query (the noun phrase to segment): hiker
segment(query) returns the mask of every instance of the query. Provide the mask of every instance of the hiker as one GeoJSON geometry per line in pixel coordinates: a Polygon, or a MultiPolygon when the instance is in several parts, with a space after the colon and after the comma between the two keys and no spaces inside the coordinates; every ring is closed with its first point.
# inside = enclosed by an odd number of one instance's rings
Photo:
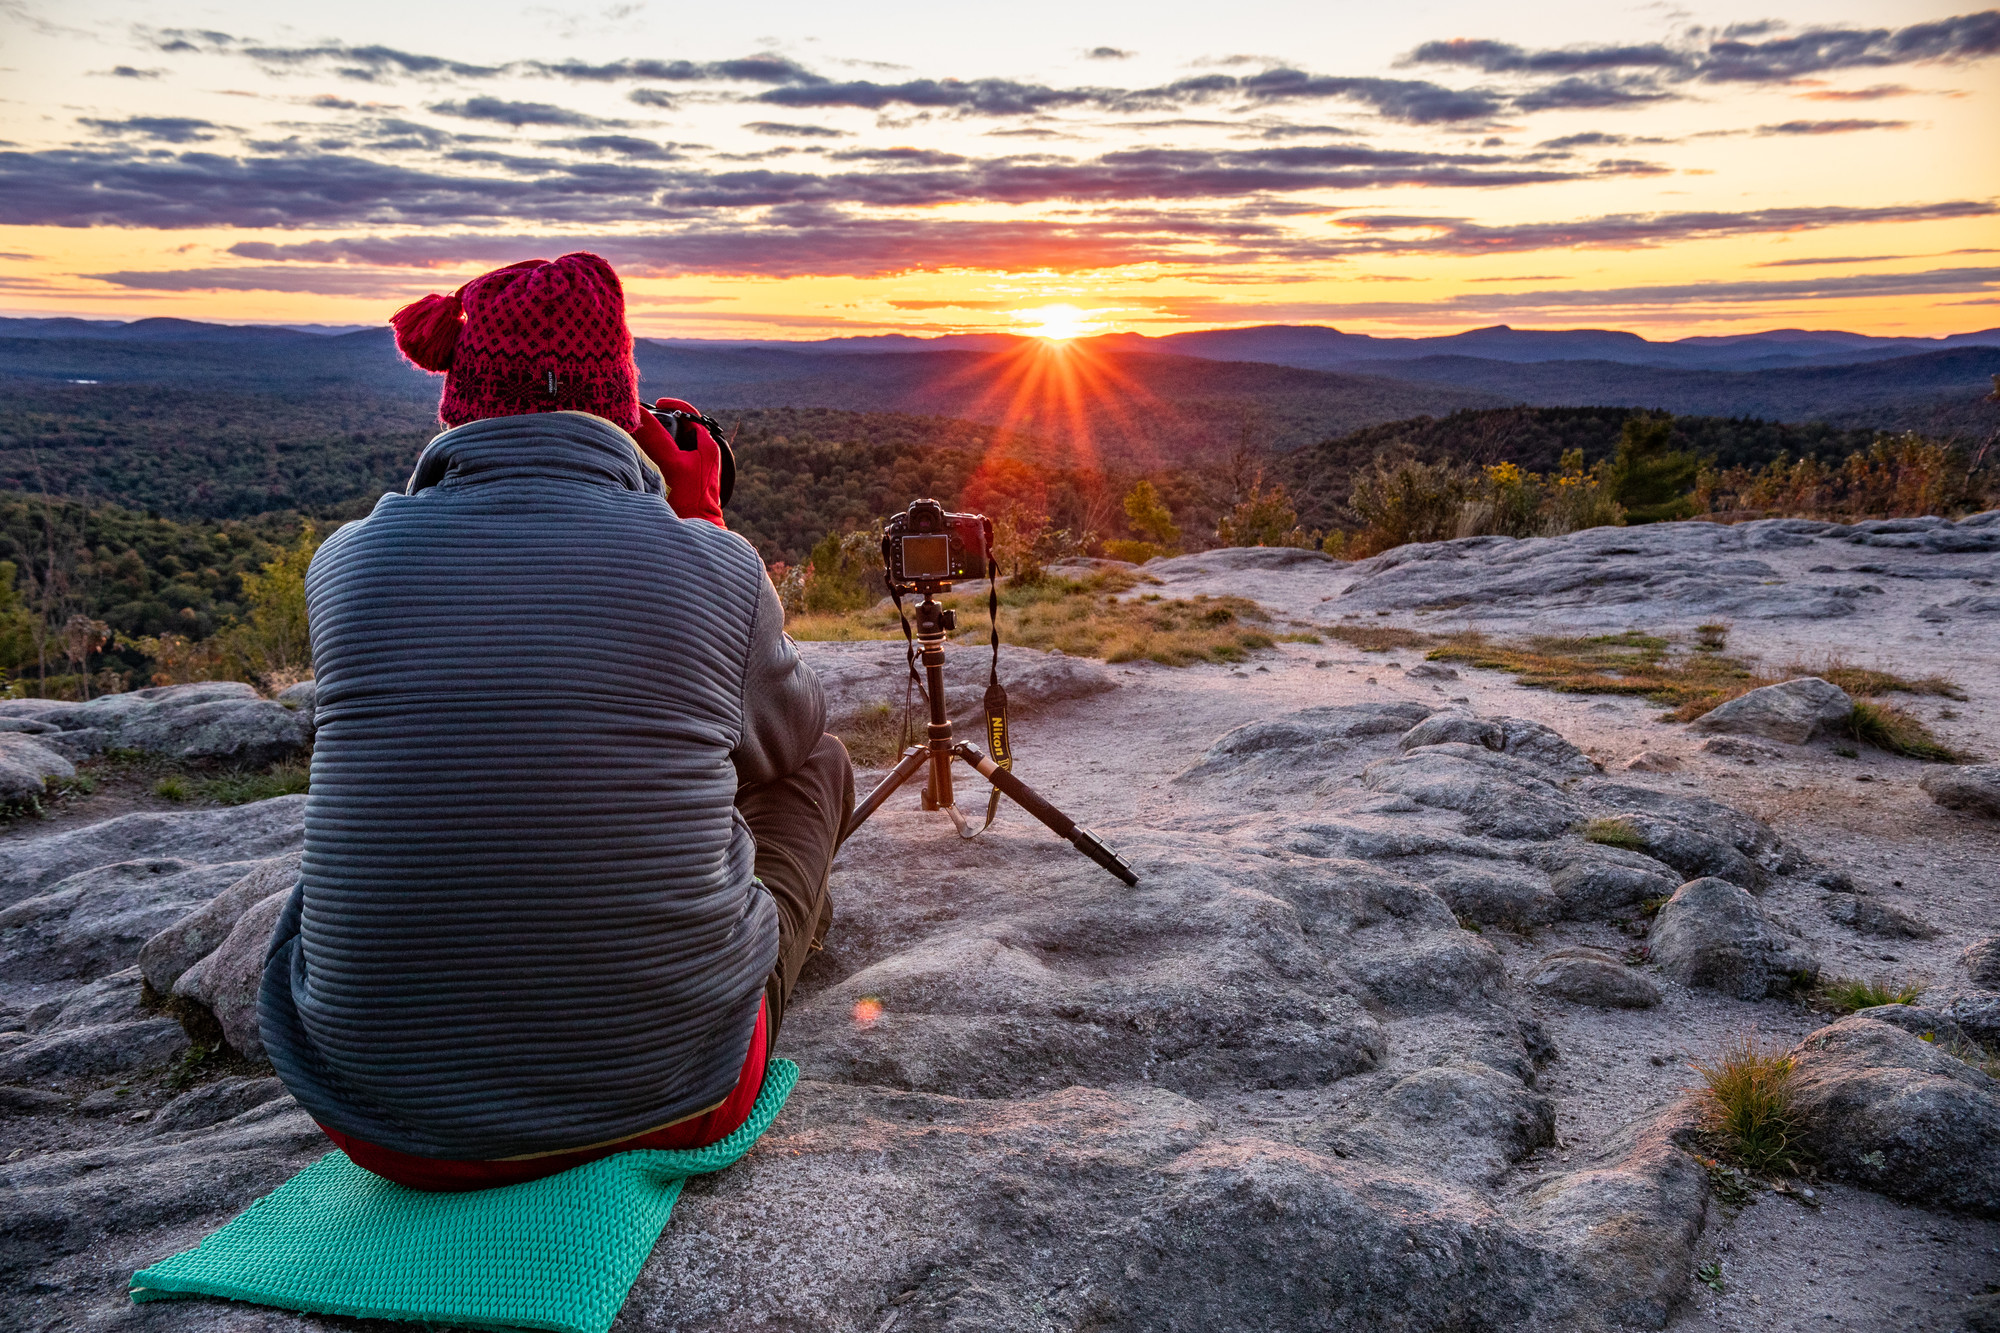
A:
{"type": "Polygon", "coordinates": [[[409,484],[320,546],[305,581],[317,679],[317,732],[301,874],[269,946],[259,999],[262,1037],[281,1079],[337,1146],[377,1175],[424,1190],[474,1189],[532,1180],[628,1148],[695,1148],[721,1139],[747,1119],[800,968],[830,926],[829,868],[854,800],[851,762],[825,725],[822,688],[782,630],[783,612],[756,550],[722,524],[718,445],[704,429],[688,452],[641,406],[621,283],[606,260],[582,253],[506,266],[396,313],[397,347],[420,368],[445,374],[438,434],[421,453],[409,484]]]}

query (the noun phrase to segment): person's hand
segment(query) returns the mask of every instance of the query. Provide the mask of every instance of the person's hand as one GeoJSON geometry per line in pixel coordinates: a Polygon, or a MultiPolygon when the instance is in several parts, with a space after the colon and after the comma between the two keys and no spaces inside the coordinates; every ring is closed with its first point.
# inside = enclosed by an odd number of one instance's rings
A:
{"type": "MultiPolygon", "coordinates": [[[[633,436],[645,453],[659,466],[669,490],[668,502],[678,516],[684,519],[701,519],[726,528],[721,505],[721,448],[705,428],[697,424],[690,426],[697,447],[690,451],[682,450],[662,423],[649,412],[641,411],[640,428],[633,436]]],[[[658,409],[694,414],[696,409],[684,400],[661,398],[655,402],[658,409]]]]}

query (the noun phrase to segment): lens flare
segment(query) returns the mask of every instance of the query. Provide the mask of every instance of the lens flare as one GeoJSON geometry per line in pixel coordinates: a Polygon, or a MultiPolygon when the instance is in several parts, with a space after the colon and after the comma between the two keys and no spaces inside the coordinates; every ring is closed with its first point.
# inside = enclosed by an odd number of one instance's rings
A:
{"type": "Polygon", "coordinates": [[[1024,332],[1028,335],[1055,341],[1060,341],[1101,331],[1106,327],[1104,321],[1091,318],[1094,313],[1070,304],[1055,304],[1014,312],[1014,318],[1030,325],[1024,332]]]}
{"type": "Polygon", "coordinates": [[[856,1002],[853,1007],[853,1020],[856,1026],[863,1029],[871,1028],[881,1017],[884,1007],[880,1000],[873,997],[864,997],[856,1002]]]}

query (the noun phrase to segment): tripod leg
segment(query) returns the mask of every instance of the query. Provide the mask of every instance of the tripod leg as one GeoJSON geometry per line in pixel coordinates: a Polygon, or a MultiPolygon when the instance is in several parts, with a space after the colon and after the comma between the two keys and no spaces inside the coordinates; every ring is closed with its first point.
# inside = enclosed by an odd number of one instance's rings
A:
{"type": "Polygon", "coordinates": [[[973,767],[991,783],[1059,836],[1069,841],[1075,848],[1128,885],[1137,885],[1137,874],[1109,847],[1088,830],[1082,828],[1013,775],[1000,767],[968,742],[953,746],[953,753],[973,767]]]}
{"type": "Polygon", "coordinates": [[[896,767],[856,808],[841,834],[843,840],[850,836],[898,789],[930,761],[930,750],[926,747],[914,747],[905,753],[896,767]]]}

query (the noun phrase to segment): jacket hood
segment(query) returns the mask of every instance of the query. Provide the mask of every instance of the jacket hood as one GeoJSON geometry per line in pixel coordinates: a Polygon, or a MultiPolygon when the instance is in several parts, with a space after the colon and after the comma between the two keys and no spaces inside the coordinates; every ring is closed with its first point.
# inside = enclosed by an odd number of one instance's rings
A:
{"type": "Polygon", "coordinates": [[[606,419],[584,412],[565,411],[479,419],[448,430],[432,439],[420,455],[405,492],[412,495],[434,486],[504,479],[576,480],[664,497],[665,489],[659,474],[626,431],[606,419]]]}

